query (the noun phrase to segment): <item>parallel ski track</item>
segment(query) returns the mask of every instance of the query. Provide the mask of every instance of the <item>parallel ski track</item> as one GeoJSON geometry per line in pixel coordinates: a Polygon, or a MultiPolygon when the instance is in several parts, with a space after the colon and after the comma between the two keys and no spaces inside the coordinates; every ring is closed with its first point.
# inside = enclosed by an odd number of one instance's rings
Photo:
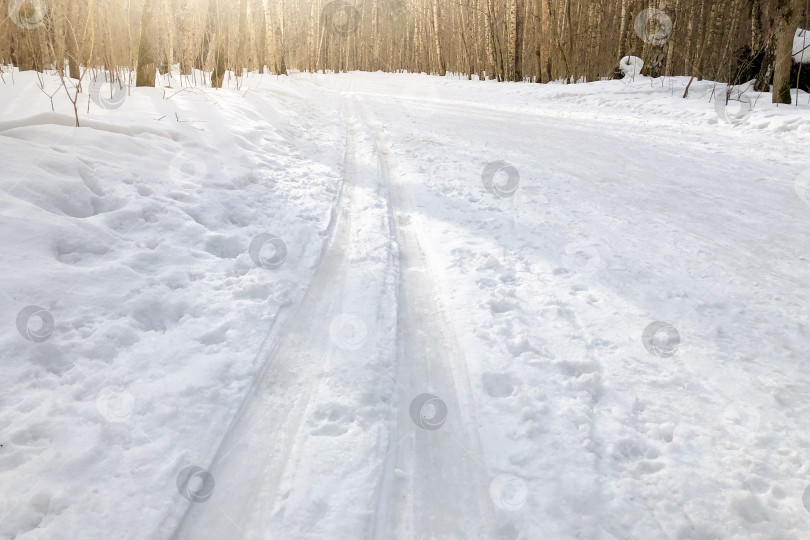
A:
{"type": "Polygon", "coordinates": [[[396,159],[383,127],[375,124],[359,106],[361,117],[373,141],[379,161],[379,173],[388,190],[394,233],[399,247],[400,261],[397,356],[400,411],[390,439],[391,443],[384,468],[382,484],[391,494],[380,501],[374,538],[492,538],[492,501],[488,494],[488,470],[483,458],[478,434],[474,400],[464,358],[456,338],[452,318],[438,292],[440,285],[433,271],[434,267],[423,247],[419,211],[400,179],[396,159]],[[445,423],[437,430],[428,430],[418,427],[410,416],[409,405],[414,398],[425,393],[437,396],[448,407],[445,423]]]}
{"type": "Polygon", "coordinates": [[[349,247],[359,144],[373,144],[379,163],[378,173],[381,192],[387,198],[389,234],[398,247],[396,395],[398,414],[389,422],[390,432],[381,436],[380,472],[376,482],[376,509],[362,528],[366,538],[486,538],[492,536],[492,502],[488,495],[488,474],[478,438],[475,405],[464,359],[456,338],[452,318],[437,292],[440,286],[423,246],[418,210],[399,179],[397,165],[383,128],[370,121],[359,103],[348,93],[343,115],[348,114],[343,182],[319,265],[310,286],[284,324],[274,326],[265,341],[266,360],[254,386],[217,449],[209,468],[217,482],[213,499],[203,504],[190,504],[176,521],[180,521],[171,539],[264,538],[284,495],[277,490],[293,456],[301,450],[302,428],[315,385],[320,351],[328,349],[328,324],[345,278],[352,270],[347,260],[349,247]],[[408,408],[415,397],[425,393],[435,394],[447,407],[446,422],[437,430],[422,429],[412,419],[408,408]],[[364,126],[368,142],[356,133],[358,124],[364,126]]]}

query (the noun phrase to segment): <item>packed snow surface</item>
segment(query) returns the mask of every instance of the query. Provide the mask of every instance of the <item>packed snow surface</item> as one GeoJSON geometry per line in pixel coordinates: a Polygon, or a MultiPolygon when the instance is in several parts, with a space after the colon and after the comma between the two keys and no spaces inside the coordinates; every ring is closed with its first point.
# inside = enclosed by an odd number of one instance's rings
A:
{"type": "Polygon", "coordinates": [[[772,106],[769,95],[738,91],[726,105],[724,85],[695,80],[688,99],[680,99],[689,78],[628,79],[579,85],[504,84],[411,74],[356,73],[229,78],[229,90],[199,89],[162,77],[158,88],[119,92],[99,78],[78,99],[79,129],[71,106],[54,76],[15,72],[0,82],[0,492],[0,539],[539,539],[801,539],[810,536],[810,254],[810,96],[799,91],[799,106],[772,106]]]}

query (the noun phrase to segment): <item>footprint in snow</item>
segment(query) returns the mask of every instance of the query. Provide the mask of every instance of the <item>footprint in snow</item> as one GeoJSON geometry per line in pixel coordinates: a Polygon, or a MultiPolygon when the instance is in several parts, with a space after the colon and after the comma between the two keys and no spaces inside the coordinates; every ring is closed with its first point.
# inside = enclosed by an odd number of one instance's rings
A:
{"type": "Polygon", "coordinates": [[[355,419],[355,415],[347,408],[339,404],[333,403],[319,405],[309,418],[308,424],[314,428],[309,432],[314,436],[325,436],[336,437],[345,434],[355,419]]]}

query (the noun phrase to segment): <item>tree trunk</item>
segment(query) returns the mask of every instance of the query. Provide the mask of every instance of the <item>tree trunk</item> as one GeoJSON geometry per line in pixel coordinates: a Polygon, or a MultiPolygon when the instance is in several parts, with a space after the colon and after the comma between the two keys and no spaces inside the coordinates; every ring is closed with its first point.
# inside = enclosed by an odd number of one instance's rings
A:
{"type": "Polygon", "coordinates": [[[486,16],[486,28],[487,40],[489,47],[489,54],[491,57],[491,62],[494,67],[494,74],[497,80],[503,80],[503,63],[499,61],[499,50],[497,42],[495,23],[493,0],[486,0],[487,5],[486,16]]]}
{"type": "Polygon", "coordinates": [[[196,62],[196,67],[201,70],[207,69],[208,56],[213,45],[213,41],[216,30],[217,12],[216,0],[208,0],[205,24],[202,40],[196,62]]]}
{"type": "Polygon", "coordinates": [[[79,17],[76,16],[77,12],[75,4],[75,0],[69,0],[66,5],[65,38],[66,54],[68,58],[69,74],[70,78],[78,80],[80,75],[78,44],[74,29],[74,25],[79,17]]]}
{"type": "Polygon", "coordinates": [[[175,55],[177,35],[176,14],[175,15],[174,2],[171,0],[163,0],[163,8],[164,20],[166,21],[165,30],[166,34],[165,39],[165,56],[166,72],[171,74],[171,69],[175,62],[175,55]]]}
{"type": "Polygon", "coordinates": [[[538,76],[537,82],[545,83],[551,81],[550,66],[550,57],[549,44],[550,40],[549,29],[549,21],[548,0],[535,0],[535,8],[536,48],[538,76]]]}
{"type": "Polygon", "coordinates": [[[218,42],[215,48],[214,59],[214,67],[211,74],[211,84],[212,88],[222,88],[223,83],[226,70],[225,59],[226,52],[224,46],[220,37],[216,37],[218,42]]]}
{"type": "Polygon", "coordinates": [[[439,73],[442,77],[446,75],[446,63],[442,53],[442,50],[440,36],[439,11],[439,5],[438,0],[432,0],[432,17],[434,41],[435,50],[439,67],[439,73]]]}
{"type": "Polygon", "coordinates": [[[514,52],[513,73],[513,81],[518,82],[523,81],[523,44],[524,28],[525,6],[525,0],[514,0],[515,4],[515,12],[514,29],[515,31],[513,45],[514,52]]]}
{"type": "Polygon", "coordinates": [[[140,24],[140,35],[136,76],[136,87],[155,87],[156,63],[151,32],[154,14],[154,6],[155,0],[145,0],[143,6],[140,24]]]}
{"type": "Polygon", "coordinates": [[[680,16],[679,11],[681,0],[676,0],[671,17],[673,22],[672,31],[669,37],[669,40],[667,44],[667,52],[665,72],[665,76],[671,76],[673,72],[674,68],[675,35],[678,25],[678,20],[680,16]]]}
{"type": "Polygon", "coordinates": [[[247,0],[240,0],[239,9],[239,19],[238,40],[235,70],[236,76],[242,76],[244,70],[249,59],[248,55],[250,35],[248,29],[248,5],[247,0]]]}
{"type": "Polygon", "coordinates": [[[772,99],[773,103],[791,104],[790,75],[792,63],[792,48],[794,35],[797,28],[799,16],[801,11],[801,0],[781,0],[776,20],[776,40],[772,99]]]}
{"type": "Polygon", "coordinates": [[[264,39],[265,47],[263,53],[263,64],[267,65],[269,69],[271,66],[271,59],[274,59],[273,49],[274,49],[275,40],[273,26],[273,10],[271,0],[262,0],[265,27],[264,28],[264,39]]]}
{"type": "Polygon", "coordinates": [[[617,61],[626,55],[625,38],[625,34],[627,33],[628,15],[628,0],[621,0],[621,9],[619,31],[619,44],[617,57],[617,61]]]}
{"type": "Polygon", "coordinates": [[[284,24],[285,10],[285,1],[281,0],[278,5],[277,11],[279,22],[276,28],[276,46],[278,57],[279,66],[277,72],[280,74],[287,75],[287,68],[285,55],[286,51],[285,46],[285,38],[284,34],[285,30],[284,24]]]}
{"type": "Polygon", "coordinates": [[[706,66],[706,55],[704,53],[706,49],[713,50],[713,46],[717,28],[718,29],[721,22],[722,22],[718,16],[717,10],[719,9],[719,4],[715,2],[711,6],[709,18],[704,22],[705,26],[705,39],[702,46],[702,50],[698,64],[699,81],[703,79],[704,75],[707,71],[706,66]]]}

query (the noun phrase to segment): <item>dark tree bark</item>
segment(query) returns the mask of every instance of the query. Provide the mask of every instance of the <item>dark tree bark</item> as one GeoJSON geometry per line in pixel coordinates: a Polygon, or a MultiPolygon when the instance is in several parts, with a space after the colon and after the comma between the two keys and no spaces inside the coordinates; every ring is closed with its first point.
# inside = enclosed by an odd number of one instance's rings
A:
{"type": "Polygon", "coordinates": [[[136,76],[136,87],[154,87],[156,74],[156,61],[153,44],[151,37],[151,31],[155,5],[155,0],[145,0],[142,11],[140,27],[140,35],[136,76]]]}
{"type": "Polygon", "coordinates": [[[791,104],[790,75],[792,63],[792,50],[793,40],[802,6],[802,0],[779,0],[776,21],[776,39],[772,99],[773,103],[791,104]]]}

